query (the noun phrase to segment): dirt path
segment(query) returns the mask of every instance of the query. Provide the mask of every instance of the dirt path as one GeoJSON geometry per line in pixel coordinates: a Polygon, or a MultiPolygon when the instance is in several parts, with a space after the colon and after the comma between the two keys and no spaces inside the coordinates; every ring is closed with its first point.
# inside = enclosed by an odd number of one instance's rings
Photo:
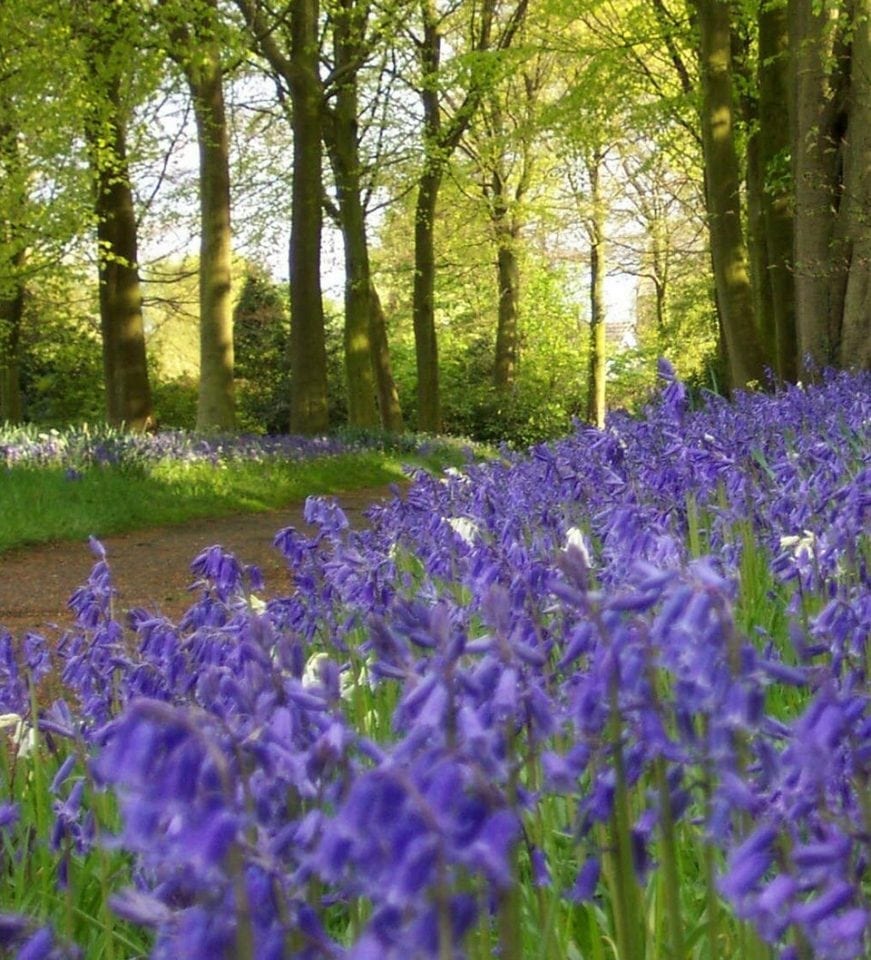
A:
{"type": "MultiPolygon", "coordinates": [[[[278,595],[290,585],[282,557],[271,543],[278,530],[292,525],[305,532],[314,532],[303,520],[303,502],[297,502],[275,511],[190,521],[182,525],[151,528],[103,538],[122,610],[142,606],[175,618],[190,605],[191,562],[202,549],[218,543],[246,564],[257,564],[263,572],[268,594],[278,595]]],[[[0,554],[0,624],[16,635],[29,630],[44,631],[71,625],[73,617],[66,604],[73,591],[85,581],[95,560],[86,542],[73,541],[27,547],[0,554]]],[[[365,526],[364,512],[372,503],[392,496],[387,486],[355,490],[336,497],[353,526],[365,526]]]]}

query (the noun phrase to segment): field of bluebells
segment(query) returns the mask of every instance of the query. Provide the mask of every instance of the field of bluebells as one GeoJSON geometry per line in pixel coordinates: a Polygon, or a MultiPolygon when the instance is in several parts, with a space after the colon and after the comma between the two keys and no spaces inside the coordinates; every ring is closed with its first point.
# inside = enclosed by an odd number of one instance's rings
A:
{"type": "MultiPolygon", "coordinates": [[[[103,425],[85,426],[44,431],[28,426],[12,427],[0,425],[0,464],[9,469],[16,467],[61,467],[74,474],[95,467],[134,469],[168,461],[179,464],[204,462],[215,465],[231,462],[261,462],[271,459],[298,461],[380,447],[389,442],[388,437],[322,437],[234,435],[199,435],[179,430],[162,431],[156,434],[133,434],[103,425]]],[[[411,434],[396,440],[410,450],[418,449],[419,443],[411,434]]]]}
{"type": "Polygon", "coordinates": [[[684,388],[661,363],[662,391],[641,419],[613,415],[603,433],[583,427],[563,441],[437,477],[421,472],[403,497],[372,508],[370,529],[352,532],[336,504],[312,498],[306,512],[320,532],[311,539],[290,527],[275,537],[294,577],[293,595],[265,600],[260,575],[214,546],[194,560],[195,602],[177,624],[140,609],[115,619],[110,564],[96,541],[93,575],[71,599],[76,625],[57,642],[0,632],[0,707],[9,741],[2,760],[0,953],[21,957],[414,960],[566,958],[570,960],[860,960],[871,952],[871,737],[869,564],[871,376],[831,375],[820,385],[690,407],[684,388]]]}

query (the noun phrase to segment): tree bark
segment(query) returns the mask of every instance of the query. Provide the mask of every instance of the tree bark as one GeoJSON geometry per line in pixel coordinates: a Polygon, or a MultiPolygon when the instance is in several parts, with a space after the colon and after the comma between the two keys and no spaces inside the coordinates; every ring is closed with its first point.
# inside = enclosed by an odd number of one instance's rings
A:
{"type": "Polygon", "coordinates": [[[438,349],[435,325],[434,296],[435,281],[434,222],[441,176],[439,171],[427,170],[419,180],[415,217],[415,248],[414,253],[415,269],[413,289],[413,324],[415,339],[417,378],[417,413],[418,429],[424,432],[437,433],[441,428],[441,419],[438,362],[438,349]]]}
{"type": "Polygon", "coordinates": [[[499,300],[495,350],[494,385],[497,390],[508,391],[514,384],[516,377],[519,335],[520,272],[517,254],[518,232],[514,224],[496,221],[497,247],[497,277],[499,300]]]}
{"type": "MultiPolygon", "coordinates": [[[[523,135],[509,144],[506,139],[503,103],[498,93],[489,99],[486,112],[487,136],[485,143],[485,157],[490,156],[489,182],[485,180],[485,195],[489,202],[489,211],[496,248],[496,272],[498,305],[493,382],[496,391],[507,391],[515,384],[519,347],[520,299],[520,266],[517,252],[522,228],[522,203],[529,188],[532,174],[532,158],[528,135],[523,135]],[[516,172],[512,190],[510,186],[512,166],[516,172]]],[[[530,120],[534,101],[540,87],[540,78],[526,73],[523,78],[524,99],[524,119],[530,120]]],[[[503,95],[511,99],[511,89],[503,95]]]]}
{"type": "Polygon", "coordinates": [[[422,77],[420,92],[423,109],[424,168],[418,182],[415,216],[413,304],[412,308],[417,377],[417,426],[420,431],[436,433],[441,429],[437,336],[435,326],[434,298],[435,278],[435,217],[439,187],[447,158],[445,137],[442,130],[441,109],[438,90],[438,77],[441,54],[441,40],[437,27],[435,6],[432,0],[422,0],[423,40],[419,47],[422,77]]]}
{"type": "Polygon", "coordinates": [[[189,88],[197,126],[199,158],[200,229],[199,298],[200,369],[196,427],[203,431],[229,431],[235,428],[235,400],[232,302],[231,297],[232,251],[229,139],[223,90],[222,50],[215,33],[218,13],[216,0],[202,0],[196,16],[166,0],[160,0],[158,7],[165,19],[170,38],[169,54],[181,68],[189,88]]]}
{"type": "Polygon", "coordinates": [[[844,198],[842,207],[846,238],[850,246],[848,272],[840,345],[840,365],[844,368],[871,369],[871,0],[857,0],[855,6],[854,29],[852,45],[851,82],[844,168],[844,198]]]}
{"type": "Polygon", "coordinates": [[[795,321],[795,292],[792,274],[794,231],[789,187],[785,175],[785,162],[790,150],[790,124],[784,122],[783,108],[789,101],[788,69],[789,65],[789,49],[788,26],[785,6],[770,3],[761,3],[758,17],[759,48],[758,59],[759,117],[758,143],[760,166],[764,180],[761,200],[766,256],[766,274],[762,281],[768,286],[774,329],[776,368],[779,379],[791,382],[796,380],[798,359],[795,321]]]}
{"type": "Polygon", "coordinates": [[[0,295],[0,422],[19,423],[22,419],[22,401],[20,383],[20,337],[26,293],[25,285],[19,274],[25,259],[25,251],[17,251],[10,259],[9,263],[11,276],[0,295]]]}
{"type": "Polygon", "coordinates": [[[595,155],[586,162],[590,188],[591,216],[588,225],[590,244],[590,350],[587,401],[587,420],[600,429],[604,429],[606,409],[606,374],[607,366],[606,323],[606,312],[604,292],[604,281],[606,268],[605,209],[602,200],[600,183],[601,155],[595,155]]]}
{"type": "Polygon", "coordinates": [[[324,318],[320,275],[323,189],[322,162],[323,110],[323,86],[319,73],[319,0],[296,0],[289,5],[290,41],[289,58],[275,38],[282,33],[277,23],[270,23],[265,15],[266,8],[256,0],[235,0],[254,42],[280,78],[289,86],[293,140],[292,222],[289,246],[291,410],[290,427],[292,431],[307,434],[323,433],[328,427],[327,381],[324,318]]]}
{"type": "Polygon", "coordinates": [[[371,273],[360,177],[361,166],[358,130],[358,70],[363,61],[361,54],[365,15],[356,0],[340,0],[339,8],[333,17],[334,69],[339,78],[333,107],[325,124],[326,142],[335,180],[344,248],[345,272],[345,315],[344,342],[348,405],[348,422],[352,427],[373,428],[379,423],[372,345],[370,337],[371,296],[371,273]]]}
{"type": "Polygon", "coordinates": [[[746,242],[755,321],[761,348],[768,363],[773,367],[776,354],[776,337],[773,295],[768,279],[769,265],[764,213],[765,165],[760,138],[760,105],[757,75],[753,67],[753,45],[746,21],[733,3],[731,8],[734,19],[730,29],[733,78],[736,100],[739,107],[745,145],[744,176],[746,203],[746,242]]]}
{"type": "Polygon", "coordinates": [[[370,280],[369,304],[370,308],[370,339],[372,347],[373,364],[376,378],[379,410],[383,429],[388,432],[401,433],[405,427],[397,388],[393,377],[389,352],[386,321],[380,297],[374,283],[370,280]]]}
{"type": "Polygon", "coordinates": [[[292,219],[289,253],[291,328],[291,432],[316,435],[327,430],[328,420],[325,334],[320,271],[321,259],[322,205],[323,186],[321,161],[322,87],[318,72],[318,0],[295,0],[291,8],[291,93],[294,148],[293,156],[292,219]]]}
{"type": "Polygon", "coordinates": [[[776,356],[776,334],[773,295],[768,277],[769,271],[768,245],[766,236],[764,212],[764,172],[757,126],[758,116],[754,110],[747,133],[745,185],[747,205],[746,210],[746,236],[754,313],[760,344],[767,363],[773,370],[776,356]]]}
{"type": "Polygon", "coordinates": [[[233,330],[231,294],[231,247],[229,145],[223,90],[223,73],[218,45],[207,38],[201,38],[197,59],[185,59],[185,71],[192,96],[198,131],[201,232],[199,271],[200,329],[200,373],[197,418],[197,428],[206,431],[235,429],[235,413],[233,330]]]}
{"type": "Polygon", "coordinates": [[[839,353],[847,264],[838,229],[838,212],[841,201],[841,142],[845,117],[845,91],[848,77],[843,35],[844,23],[833,0],[789,0],[788,11],[789,40],[792,57],[793,116],[792,147],[795,200],[795,230],[794,273],[799,374],[811,378],[820,368],[837,361],[839,353]]]}
{"type": "MultiPolygon", "coordinates": [[[[136,431],[143,430],[150,425],[153,415],[146,358],[141,289],[138,268],[138,235],[132,192],[127,175],[126,145],[120,127],[116,125],[115,161],[110,168],[100,163],[95,172],[100,294],[99,298],[108,419],[110,423],[136,431]]],[[[92,153],[100,149],[92,143],[92,153]]]]}
{"type": "Polygon", "coordinates": [[[739,167],[735,141],[735,114],[733,95],[729,6],[724,0],[693,0],[698,13],[702,85],[702,126],[706,176],[707,208],[712,259],[717,293],[717,303],[728,361],[731,385],[736,388],[763,381],[766,359],[757,332],[746,245],[742,228],[739,167]]]}
{"type": "MultiPolygon", "coordinates": [[[[140,279],[138,268],[138,232],[132,191],[129,179],[124,116],[120,101],[118,77],[112,77],[102,92],[107,108],[107,117],[93,116],[86,124],[86,137],[89,143],[97,224],[99,299],[106,397],[107,418],[110,423],[136,431],[145,429],[154,420],[146,356],[140,279]]],[[[95,81],[99,76],[96,65],[92,65],[95,81]]]]}
{"type": "Polygon", "coordinates": [[[654,288],[657,332],[659,337],[663,337],[669,320],[670,306],[670,263],[671,253],[664,220],[664,216],[658,213],[651,227],[651,271],[654,288]]]}
{"type": "Polygon", "coordinates": [[[97,250],[100,312],[107,418],[110,423],[136,431],[144,430],[154,422],[147,364],[138,259],[138,228],[127,155],[126,130],[128,111],[122,100],[122,62],[124,53],[119,46],[123,37],[119,20],[123,10],[119,7],[102,10],[88,4],[82,7],[82,24],[78,34],[84,41],[85,66],[90,76],[93,94],[85,118],[85,137],[88,147],[97,224],[97,250]]]}
{"type": "MultiPolygon", "coordinates": [[[[17,129],[11,124],[0,118],[0,165],[7,190],[2,218],[0,222],[0,249],[4,260],[0,273],[0,422],[17,423],[22,419],[19,346],[26,291],[23,273],[26,257],[24,242],[20,235],[20,217],[23,217],[26,200],[17,129]]],[[[1,102],[4,109],[9,106],[5,96],[1,102]]]]}

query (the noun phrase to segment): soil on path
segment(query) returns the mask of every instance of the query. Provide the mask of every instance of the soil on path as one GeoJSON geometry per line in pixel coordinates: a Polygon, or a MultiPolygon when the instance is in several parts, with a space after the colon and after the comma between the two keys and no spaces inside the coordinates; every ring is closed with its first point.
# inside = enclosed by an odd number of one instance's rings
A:
{"type": "MultiPolygon", "coordinates": [[[[195,599],[188,589],[194,579],[189,565],[202,550],[216,543],[235,555],[241,563],[259,565],[265,579],[267,596],[281,595],[289,588],[289,575],[283,558],[272,544],[276,532],[291,525],[308,534],[315,530],[303,521],[303,502],[294,502],[279,510],[189,521],[181,525],[150,528],[101,538],[118,592],[118,612],[141,606],[177,619],[195,599]]],[[[86,580],[95,560],[87,542],[71,541],[24,547],[0,554],[0,626],[19,636],[29,630],[51,634],[73,624],[73,615],[66,604],[72,592],[86,580]]],[[[374,503],[392,496],[389,486],[355,490],[335,496],[354,528],[366,525],[365,511],[374,503]]]]}

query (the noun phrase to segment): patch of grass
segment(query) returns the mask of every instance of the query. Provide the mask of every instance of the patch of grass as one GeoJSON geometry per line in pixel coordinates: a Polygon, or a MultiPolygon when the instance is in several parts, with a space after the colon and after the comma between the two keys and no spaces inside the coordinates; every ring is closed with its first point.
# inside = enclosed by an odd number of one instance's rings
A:
{"type": "Polygon", "coordinates": [[[338,455],[303,461],[268,459],[260,462],[232,461],[221,463],[164,461],[134,470],[95,466],[72,477],[62,467],[17,467],[0,474],[0,551],[28,544],[60,540],[80,540],[92,534],[99,537],[144,527],[180,523],[190,519],[276,509],[314,494],[329,495],[403,480],[405,465],[437,470],[449,465],[461,465],[466,458],[460,449],[443,445],[422,453],[374,451],[338,455]]]}

